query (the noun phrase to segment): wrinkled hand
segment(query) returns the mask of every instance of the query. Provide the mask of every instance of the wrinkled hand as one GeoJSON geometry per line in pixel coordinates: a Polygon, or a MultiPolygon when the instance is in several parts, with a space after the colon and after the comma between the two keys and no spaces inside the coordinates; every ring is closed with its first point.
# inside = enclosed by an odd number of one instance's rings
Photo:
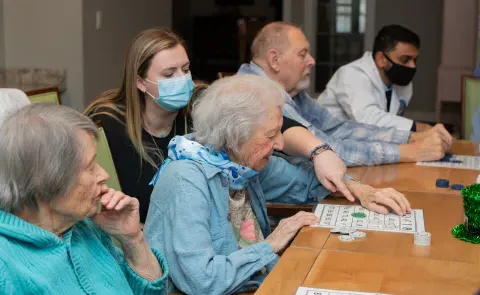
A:
{"type": "Polygon", "coordinates": [[[451,147],[453,143],[453,138],[450,133],[446,130],[443,124],[436,124],[435,126],[423,132],[418,132],[413,135],[413,140],[414,142],[418,142],[426,140],[430,139],[428,138],[438,137],[441,139],[445,150],[449,150],[451,147]]]}
{"type": "Polygon", "coordinates": [[[420,122],[415,122],[416,126],[417,133],[418,132],[427,131],[431,129],[432,127],[434,127],[429,124],[420,122]]]}
{"type": "Polygon", "coordinates": [[[275,253],[278,253],[288,246],[289,243],[303,226],[313,225],[319,222],[319,218],[312,213],[302,211],[289,218],[282,219],[277,227],[265,240],[266,242],[270,243],[275,253]]]}
{"type": "Polygon", "coordinates": [[[344,163],[338,155],[332,151],[328,150],[328,151],[323,152],[316,156],[313,163],[316,176],[320,183],[327,189],[333,192],[339,191],[350,201],[354,203],[355,199],[345,184],[344,178],[346,174],[347,169],[344,163]]]}
{"type": "Polygon", "coordinates": [[[101,207],[101,211],[95,215],[92,219],[102,230],[116,238],[121,242],[137,238],[141,233],[139,218],[139,204],[138,200],[113,189],[104,186],[102,189],[102,195],[100,201],[101,207]]]}
{"type": "Polygon", "coordinates": [[[372,211],[383,214],[388,214],[390,210],[389,209],[393,210],[396,214],[402,216],[406,214],[411,212],[411,207],[409,202],[404,195],[397,191],[391,188],[377,189],[376,189],[365,184],[357,195],[359,199],[362,206],[372,211]]]}
{"type": "Polygon", "coordinates": [[[420,142],[413,144],[416,145],[416,154],[415,161],[433,161],[438,160],[444,157],[446,151],[450,148],[442,139],[439,133],[432,133],[431,135],[420,142]]]}

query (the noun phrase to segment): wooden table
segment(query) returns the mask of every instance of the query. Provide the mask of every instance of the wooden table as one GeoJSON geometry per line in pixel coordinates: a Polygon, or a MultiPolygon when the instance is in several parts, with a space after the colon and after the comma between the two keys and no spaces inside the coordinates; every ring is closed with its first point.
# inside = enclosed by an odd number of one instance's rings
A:
{"type": "MultiPolygon", "coordinates": [[[[364,183],[379,187],[392,187],[404,193],[414,209],[424,209],[425,229],[432,234],[432,244],[427,247],[415,246],[412,234],[366,231],[368,237],[364,240],[358,239],[349,243],[340,242],[337,235],[329,233],[329,229],[304,227],[281,258],[278,264],[255,294],[285,294],[292,295],[301,286],[317,288],[398,294],[472,294],[480,288],[480,246],[457,240],[451,234],[451,230],[454,226],[463,222],[463,203],[458,191],[436,188],[435,183],[436,178],[448,178],[451,184],[456,183],[467,185],[474,183],[480,171],[419,166],[413,163],[403,164],[349,168],[349,174],[364,183]]],[[[450,152],[461,155],[479,155],[478,143],[463,141],[456,141],[450,152]]],[[[351,204],[346,199],[329,197],[321,202],[330,204],[351,204]]]]}
{"type": "MultiPolygon", "coordinates": [[[[416,246],[413,242],[413,235],[375,231],[365,231],[368,235],[366,240],[356,240],[350,243],[339,242],[338,235],[330,234],[329,228],[304,227],[290,246],[317,249],[337,250],[355,252],[381,254],[405,257],[422,257],[440,260],[466,262],[480,264],[480,246],[457,240],[451,234],[451,230],[455,225],[463,223],[463,203],[461,197],[443,194],[404,192],[413,209],[423,209],[425,224],[425,230],[432,234],[432,243],[430,247],[416,246]]],[[[343,198],[325,198],[321,204],[327,204],[350,205],[349,201],[343,198]]]]}
{"type": "MultiPolygon", "coordinates": [[[[355,253],[342,251],[322,250],[301,286],[340,290],[350,290],[368,292],[378,292],[390,294],[400,294],[405,295],[412,294],[433,295],[446,294],[450,295],[471,294],[480,287],[480,268],[474,264],[421,258],[417,257],[399,257],[390,255],[355,253]]],[[[293,294],[284,292],[275,293],[255,293],[258,294],[293,294]]]]}
{"type": "Polygon", "coordinates": [[[456,140],[453,144],[451,149],[449,152],[453,154],[460,155],[469,155],[474,156],[479,155],[480,151],[480,142],[475,142],[463,140],[456,140]]]}
{"type": "MultiPolygon", "coordinates": [[[[425,229],[432,234],[432,242],[430,247],[416,246],[413,241],[413,235],[409,234],[368,231],[366,240],[359,239],[349,243],[341,243],[335,234],[330,234],[329,229],[306,227],[302,229],[256,294],[285,294],[292,295],[299,286],[343,290],[351,290],[367,292],[378,292],[392,294],[471,294],[480,287],[480,246],[457,240],[451,234],[451,230],[454,226],[463,222],[463,203],[461,198],[453,195],[415,192],[404,192],[414,209],[424,209],[425,229]],[[311,266],[303,280],[305,268],[311,266]]],[[[343,205],[350,203],[342,198],[326,198],[322,203],[343,205]]]]}
{"type": "MultiPolygon", "coordinates": [[[[368,167],[361,178],[361,182],[376,187],[381,188],[392,187],[399,191],[430,192],[442,194],[460,195],[459,191],[452,190],[449,188],[440,188],[436,187],[436,180],[440,178],[449,180],[450,184],[461,184],[465,186],[475,183],[477,178],[480,173],[480,170],[472,170],[423,166],[417,166],[416,163],[402,163],[400,164],[394,164],[368,167]]],[[[466,141],[456,141],[453,146],[451,152],[460,155],[477,155],[478,143],[466,141]]]]}
{"type": "MultiPolygon", "coordinates": [[[[423,209],[425,224],[425,231],[432,233],[431,246],[427,247],[417,246],[413,243],[413,234],[394,233],[377,231],[364,231],[368,234],[366,240],[358,239],[350,243],[340,242],[337,235],[331,234],[321,249],[336,250],[364,253],[383,254],[398,257],[420,257],[438,260],[465,262],[476,264],[480,266],[480,246],[458,240],[452,236],[451,230],[455,225],[463,223],[463,203],[460,197],[442,194],[403,192],[410,202],[413,209],[423,209]]],[[[309,233],[306,237],[302,237],[302,241],[307,240],[315,241],[317,232],[309,231],[308,228],[303,228],[304,234],[309,233]]],[[[343,199],[326,199],[325,203],[336,204],[349,204],[349,202],[343,199]]],[[[318,244],[314,243],[308,245],[304,244],[302,246],[307,247],[318,248],[318,244]]],[[[318,235],[318,239],[324,239],[324,235],[318,235]]]]}
{"type": "Polygon", "coordinates": [[[368,292],[378,292],[390,294],[469,294],[473,294],[480,286],[480,268],[476,264],[421,258],[423,257],[400,257],[389,255],[361,253],[342,251],[324,250],[290,247],[284,254],[277,265],[265,280],[255,294],[260,295],[282,294],[293,295],[299,286],[340,290],[368,292]]]}
{"type": "Polygon", "coordinates": [[[402,192],[408,191],[429,193],[433,193],[455,195],[460,195],[460,191],[456,191],[449,188],[442,188],[436,187],[436,179],[448,179],[451,184],[461,184],[465,186],[475,183],[477,178],[480,173],[480,170],[470,170],[450,168],[444,168],[424,166],[418,166],[414,163],[403,163],[398,164],[369,167],[363,176],[361,182],[377,188],[385,188],[390,187],[402,192]]]}
{"type": "Polygon", "coordinates": [[[283,254],[277,265],[275,266],[273,270],[267,277],[255,294],[286,294],[291,295],[295,293],[298,288],[302,283],[311,269],[316,259],[320,252],[320,250],[314,249],[289,247],[283,254]]]}

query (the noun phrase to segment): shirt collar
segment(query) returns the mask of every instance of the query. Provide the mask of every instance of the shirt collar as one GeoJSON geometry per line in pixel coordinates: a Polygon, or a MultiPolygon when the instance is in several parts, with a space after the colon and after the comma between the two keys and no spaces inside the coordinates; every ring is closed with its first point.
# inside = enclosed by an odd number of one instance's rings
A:
{"type": "Polygon", "coordinates": [[[388,87],[385,83],[384,85],[383,83],[385,92],[392,90],[392,87],[388,87]]]}

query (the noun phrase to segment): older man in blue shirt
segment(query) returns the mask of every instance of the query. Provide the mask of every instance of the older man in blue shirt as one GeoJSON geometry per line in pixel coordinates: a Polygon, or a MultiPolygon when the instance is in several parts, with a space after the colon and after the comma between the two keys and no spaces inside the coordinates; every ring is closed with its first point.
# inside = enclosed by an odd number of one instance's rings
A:
{"type": "Polygon", "coordinates": [[[372,165],[403,162],[426,161],[437,160],[443,157],[446,150],[450,149],[453,139],[440,123],[426,132],[413,132],[397,130],[393,128],[383,128],[347,120],[342,120],[334,116],[308,96],[305,90],[309,86],[310,70],[316,62],[309,53],[310,45],[302,31],[297,27],[291,24],[280,22],[276,22],[267,25],[257,35],[252,45],[252,62],[241,66],[237,74],[254,74],[268,77],[281,83],[285,89],[286,103],[282,109],[284,115],[305,125],[312,133],[331,146],[336,153],[343,159],[347,166],[372,165]]]}

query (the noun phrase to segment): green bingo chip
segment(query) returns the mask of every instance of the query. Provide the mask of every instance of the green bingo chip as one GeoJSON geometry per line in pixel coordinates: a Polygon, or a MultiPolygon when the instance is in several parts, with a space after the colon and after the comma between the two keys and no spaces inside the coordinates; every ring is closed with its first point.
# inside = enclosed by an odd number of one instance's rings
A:
{"type": "Polygon", "coordinates": [[[354,213],[350,214],[353,216],[351,217],[358,218],[365,218],[367,217],[365,213],[359,212],[354,213]]]}

